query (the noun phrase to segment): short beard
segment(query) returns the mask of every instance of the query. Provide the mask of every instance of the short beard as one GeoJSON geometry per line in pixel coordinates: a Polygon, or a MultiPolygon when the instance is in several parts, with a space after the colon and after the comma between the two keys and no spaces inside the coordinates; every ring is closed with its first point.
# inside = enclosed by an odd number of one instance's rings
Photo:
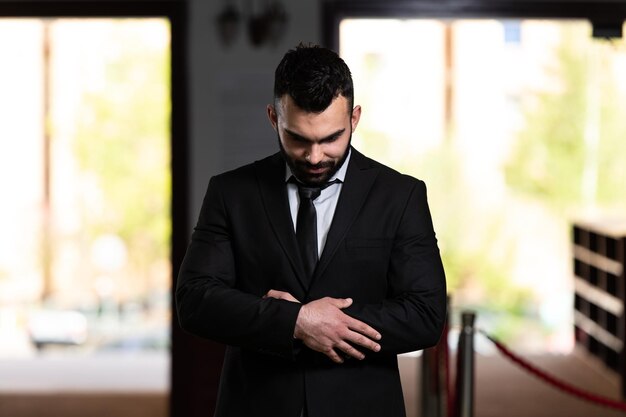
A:
{"type": "Polygon", "coordinates": [[[337,163],[330,161],[323,161],[314,165],[307,162],[295,161],[288,156],[282,144],[279,133],[277,132],[278,143],[281,154],[291,171],[298,181],[307,186],[320,186],[326,183],[333,177],[346,161],[351,145],[352,131],[351,131],[348,145],[343,155],[337,163]],[[304,168],[330,168],[328,171],[318,176],[311,176],[305,172],[304,168]]]}

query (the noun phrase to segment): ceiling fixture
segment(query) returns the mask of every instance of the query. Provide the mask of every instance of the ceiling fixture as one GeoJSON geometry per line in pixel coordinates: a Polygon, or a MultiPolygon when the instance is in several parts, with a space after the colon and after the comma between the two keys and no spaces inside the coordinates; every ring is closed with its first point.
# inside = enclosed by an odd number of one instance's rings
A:
{"type": "Polygon", "coordinates": [[[282,3],[277,0],[268,0],[264,1],[262,6],[258,7],[256,0],[248,0],[246,9],[242,11],[238,8],[233,0],[228,0],[221,11],[216,18],[218,35],[223,45],[230,46],[234,43],[238,36],[242,26],[247,32],[247,36],[250,43],[255,47],[259,47],[265,44],[275,44],[283,37],[287,27],[288,20],[288,16],[282,3]],[[246,25],[241,25],[243,21],[246,25]]]}

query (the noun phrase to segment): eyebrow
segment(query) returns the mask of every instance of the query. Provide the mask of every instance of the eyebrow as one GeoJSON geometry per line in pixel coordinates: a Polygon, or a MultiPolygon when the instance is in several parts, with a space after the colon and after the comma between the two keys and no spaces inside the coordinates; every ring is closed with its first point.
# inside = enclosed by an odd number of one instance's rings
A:
{"type": "Polygon", "coordinates": [[[297,139],[309,142],[322,142],[331,140],[336,138],[345,132],[346,128],[343,128],[317,141],[307,138],[292,131],[288,129],[284,129],[289,135],[297,139]]]}

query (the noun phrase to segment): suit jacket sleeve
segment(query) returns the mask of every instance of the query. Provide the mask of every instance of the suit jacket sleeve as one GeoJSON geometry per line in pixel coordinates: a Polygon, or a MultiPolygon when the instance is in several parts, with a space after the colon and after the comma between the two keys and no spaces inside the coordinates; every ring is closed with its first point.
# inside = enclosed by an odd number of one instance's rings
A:
{"type": "Polygon", "coordinates": [[[244,347],[289,358],[293,358],[293,334],[296,320],[301,304],[259,296],[244,292],[237,288],[237,275],[231,240],[230,221],[223,199],[223,190],[218,176],[211,179],[191,241],[179,272],[176,293],[176,303],[179,320],[182,328],[195,335],[231,345],[244,347]]]}
{"type": "Polygon", "coordinates": [[[416,181],[408,199],[395,234],[387,277],[388,291],[386,299],[377,304],[363,304],[356,302],[346,310],[349,315],[367,323],[379,331],[382,336],[380,354],[399,353],[418,350],[435,345],[440,337],[446,317],[446,288],[444,272],[427,202],[425,183],[416,181]]]}

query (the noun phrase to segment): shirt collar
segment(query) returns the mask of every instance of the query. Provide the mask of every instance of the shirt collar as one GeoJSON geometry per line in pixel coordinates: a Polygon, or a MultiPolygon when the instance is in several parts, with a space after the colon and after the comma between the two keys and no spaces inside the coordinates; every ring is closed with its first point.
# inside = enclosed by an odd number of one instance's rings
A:
{"type": "MultiPolygon", "coordinates": [[[[351,155],[351,146],[348,149],[348,154],[345,160],[342,165],[333,176],[329,178],[329,182],[338,179],[342,183],[344,182],[349,162],[351,155]]],[[[285,172],[285,182],[288,182],[293,175],[290,168],[286,162],[285,164],[286,167],[285,172]]]]}

